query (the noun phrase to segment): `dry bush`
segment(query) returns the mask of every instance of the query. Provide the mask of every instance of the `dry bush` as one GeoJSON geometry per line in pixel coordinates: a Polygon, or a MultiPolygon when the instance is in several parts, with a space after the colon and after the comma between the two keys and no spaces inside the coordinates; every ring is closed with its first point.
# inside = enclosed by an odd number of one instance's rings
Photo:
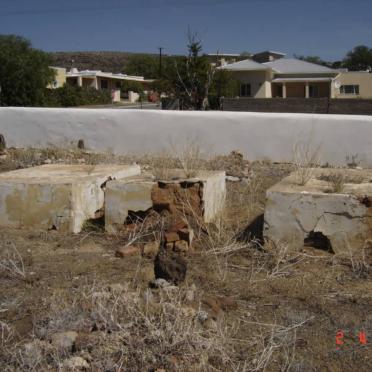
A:
{"type": "Polygon", "coordinates": [[[203,158],[203,152],[200,144],[198,140],[190,138],[186,138],[183,143],[175,144],[171,144],[171,148],[173,157],[177,159],[187,178],[191,178],[196,176],[196,171],[202,168],[204,163],[203,158]]]}
{"type": "Polygon", "coordinates": [[[365,246],[361,251],[357,251],[351,247],[346,237],[346,245],[348,249],[348,254],[346,258],[346,262],[349,267],[350,267],[354,277],[359,278],[366,278],[370,272],[371,268],[366,259],[366,251],[365,246]]]}
{"type": "Polygon", "coordinates": [[[145,162],[150,165],[153,174],[157,180],[169,180],[173,175],[170,170],[177,168],[178,164],[177,160],[172,157],[172,154],[168,151],[164,150],[146,158],[145,162]]]}
{"type": "Polygon", "coordinates": [[[327,176],[326,179],[331,189],[331,192],[338,193],[342,192],[346,179],[345,174],[341,172],[336,172],[338,173],[333,173],[327,176]]]}
{"type": "Polygon", "coordinates": [[[6,246],[8,247],[1,246],[1,248],[4,252],[4,256],[0,258],[0,271],[6,274],[11,277],[25,279],[26,275],[25,269],[22,256],[21,256],[16,247],[12,242],[6,246]]]}
{"type": "Polygon", "coordinates": [[[295,173],[297,180],[298,184],[302,186],[306,184],[312,177],[314,173],[314,168],[319,167],[320,165],[320,153],[321,145],[315,146],[312,142],[311,136],[306,142],[302,141],[298,141],[294,144],[293,151],[293,162],[295,169],[295,173]]]}
{"type": "Polygon", "coordinates": [[[348,174],[346,170],[344,169],[328,174],[323,174],[317,178],[320,180],[327,182],[330,188],[330,192],[339,193],[343,191],[345,184],[350,183],[355,184],[359,184],[364,182],[364,177],[360,175],[354,174],[348,174]]]}
{"type": "Polygon", "coordinates": [[[296,250],[285,243],[266,242],[265,246],[265,250],[269,256],[268,266],[269,270],[267,274],[269,277],[273,277],[286,276],[290,275],[295,265],[299,263],[304,260],[304,257],[296,250]]]}

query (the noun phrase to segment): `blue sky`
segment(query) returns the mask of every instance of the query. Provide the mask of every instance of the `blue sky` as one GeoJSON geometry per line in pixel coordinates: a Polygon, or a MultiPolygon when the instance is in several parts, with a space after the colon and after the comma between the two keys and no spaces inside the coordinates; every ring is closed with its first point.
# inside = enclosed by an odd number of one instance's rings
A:
{"type": "Polygon", "coordinates": [[[235,53],[246,51],[256,52],[268,49],[283,52],[288,54],[317,55],[325,59],[334,60],[342,58],[352,47],[362,44],[372,46],[372,0],[183,0],[0,0],[0,34],[19,34],[31,40],[34,46],[49,51],[100,50],[115,50],[139,52],[156,52],[158,46],[163,46],[165,53],[173,54],[185,52],[186,36],[188,27],[198,32],[203,42],[204,51],[210,53],[216,52],[235,53]]]}

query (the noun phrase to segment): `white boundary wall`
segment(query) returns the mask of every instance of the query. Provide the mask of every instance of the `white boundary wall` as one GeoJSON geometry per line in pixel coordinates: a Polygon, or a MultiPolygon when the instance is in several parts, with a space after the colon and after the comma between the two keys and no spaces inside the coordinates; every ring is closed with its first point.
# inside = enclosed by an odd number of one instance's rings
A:
{"type": "Polygon", "coordinates": [[[273,161],[292,161],[293,144],[299,141],[310,141],[313,147],[321,145],[322,161],[332,164],[345,164],[346,156],[357,154],[362,166],[372,168],[372,116],[262,113],[230,112],[211,111],[207,112],[185,111],[98,109],[18,108],[0,108],[0,133],[4,135],[8,146],[25,147],[64,146],[72,141],[75,145],[79,139],[83,139],[87,148],[98,151],[109,150],[118,154],[155,152],[170,147],[170,144],[182,144],[186,141],[197,140],[202,147],[211,153],[224,154],[234,150],[239,150],[250,160],[254,160],[267,158],[273,161]]]}

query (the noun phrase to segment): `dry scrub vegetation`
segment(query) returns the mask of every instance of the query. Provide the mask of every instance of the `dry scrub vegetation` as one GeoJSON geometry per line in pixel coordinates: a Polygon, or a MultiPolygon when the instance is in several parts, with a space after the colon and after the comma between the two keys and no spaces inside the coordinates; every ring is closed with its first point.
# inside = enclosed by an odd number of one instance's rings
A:
{"type": "MultiPolygon", "coordinates": [[[[366,256],[363,270],[351,259],[339,259],[330,253],[305,246],[293,252],[287,246],[263,245],[260,234],[266,189],[284,177],[292,170],[291,166],[261,162],[249,163],[237,153],[200,161],[203,168],[226,170],[228,175],[238,177],[240,181],[228,182],[228,195],[226,211],[215,223],[206,225],[195,219],[195,253],[189,256],[186,281],[178,286],[169,285],[161,288],[148,288],[153,276],[153,260],[139,256],[116,259],[114,251],[134,240],[142,239],[148,234],[160,234],[161,220],[153,224],[151,232],[141,226],[130,234],[106,235],[100,227],[88,228],[79,235],[64,235],[57,232],[23,231],[0,228],[0,363],[2,371],[230,371],[368,371],[372,369],[372,355],[370,345],[360,345],[357,333],[362,330],[372,336],[371,257],[366,256]],[[335,337],[340,328],[346,335],[341,350],[336,350],[335,337]]],[[[8,158],[2,161],[1,170],[41,164],[47,160],[89,164],[136,161],[148,171],[159,171],[179,166],[180,159],[160,156],[123,157],[79,151],[45,150],[10,150],[8,158]]]]}

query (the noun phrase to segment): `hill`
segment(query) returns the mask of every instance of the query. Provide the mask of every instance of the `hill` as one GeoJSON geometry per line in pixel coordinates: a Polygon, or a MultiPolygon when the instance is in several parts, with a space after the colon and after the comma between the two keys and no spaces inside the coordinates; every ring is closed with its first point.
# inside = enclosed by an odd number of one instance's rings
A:
{"type": "Polygon", "coordinates": [[[117,73],[124,72],[130,56],[139,55],[154,55],[149,53],[135,53],[127,52],[105,51],[97,51],[91,52],[54,52],[50,53],[54,66],[63,67],[69,70],[72,66],[77,68],[80,70],[98,70],[117,73]]]}

